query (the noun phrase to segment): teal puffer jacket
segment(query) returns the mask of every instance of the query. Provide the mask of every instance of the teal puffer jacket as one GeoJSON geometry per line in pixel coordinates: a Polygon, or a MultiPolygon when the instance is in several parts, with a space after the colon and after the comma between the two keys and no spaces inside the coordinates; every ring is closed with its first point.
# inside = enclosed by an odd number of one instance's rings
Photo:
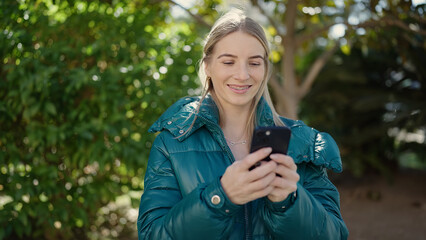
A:
{"type": "MultiPolygon", "coordinates": [[[[220,183],[220,178],[224,173],[226,168],[235,161],[219,125],[218,109],[210,97],[205,99],[192,128],[187,132],[193,122],[199,98],[187,98],[179,99],[150,128],[150,132],[160,132],[153,143],[145,176],[144,189],[141,199],[137,224],[139,239],[180,239],[184,240],[197,239],[313,239],[347,239],[348,231],[341,217],[338,191],[327,177],[326,168],[340,173],[342,167],[338,148],[335,142],[328,134],[316,131],[300,122],[283,118],[284,123],[291,128],[292,133],[288,153],[297,164],[300,177],[297,192],[282,202],[276,203],[271,202],[265,197],[243,205],[233,204],[227,197],[220,183]]],[[[261,100],[257,109],[258,124],[262,126],[274,125],[270,108],[261,100]]]]}

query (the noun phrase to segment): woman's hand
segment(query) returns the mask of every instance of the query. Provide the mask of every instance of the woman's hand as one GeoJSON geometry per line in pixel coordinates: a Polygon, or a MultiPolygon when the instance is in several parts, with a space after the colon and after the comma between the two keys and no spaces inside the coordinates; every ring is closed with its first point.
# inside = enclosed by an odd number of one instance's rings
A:
{"type": "Polygon", "coordinates": [[[275,171],[276,175],[274,179],[269,186],[274,187],[272,191],[268,194],[268,199],[273,202],[279,202],[285,200],[289,195],[297,190],[297,182],[299,181],[300,177],[297,171],[297,166],[294,161],[290,156],[282,154],[271,154],[270,157],[277,165],[275,171]]]}
{"type": "Polygon", "coordinates": [[[250,171],[249,169],[255,164],[270,154],[272,150],[271,148],[263,148],[248,155],[243,159],[235,162],[227,168],[221,179],[221,183],[224,190],[230,201],[236,204],[241,205],[256,199],[270,195],[275,190],[275,194],[279,194],[278,188],[275,186],[280,184],[271,185],[276,178],[276,174],[277,162],[275,161],[264,162],[258,167],[250,171]]]}

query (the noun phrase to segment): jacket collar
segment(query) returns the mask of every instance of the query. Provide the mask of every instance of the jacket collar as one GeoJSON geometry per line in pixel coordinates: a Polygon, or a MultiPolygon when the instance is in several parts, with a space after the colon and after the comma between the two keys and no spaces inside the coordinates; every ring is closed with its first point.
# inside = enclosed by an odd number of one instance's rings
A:
{"type": "MultiPolygon", "coordinates": [[[[178,140],[182,141],[202,126],[207,125],[208,129],[212,124],[219,126],[219,109],[211,96],[207,95],[203,101],[198,113],[196,111],[201,97],[186,97],[179,100],[166,110],[154,124],[150,127],[149,132],[158,132],[166,129],[175,136],[178,140]],[[197,119],[191,129],[190,127],[193,123],[195,115],[197,119]]],[[[259,126],[269,126],[274,125],[271,109],[264,99],[262,98],[259,102],[256,113],[259,126]]]]}

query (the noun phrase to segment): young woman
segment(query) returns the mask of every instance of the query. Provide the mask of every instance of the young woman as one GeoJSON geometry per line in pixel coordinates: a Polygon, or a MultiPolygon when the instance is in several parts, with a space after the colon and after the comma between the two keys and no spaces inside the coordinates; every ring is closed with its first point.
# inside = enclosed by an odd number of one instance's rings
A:
{"type": "Polygon", "coordinates": [[[218,20],[207,37],[200,67],[200,77],[205,88],[202,96],[197,98],[183,98],[170,107],[153,125],[149,131],[159,133],[152,147],[145,177],[144,193],[141,198],[137,227],[140,239],[332,239],[347,239],[348,232],[340,213],[338,190],[327,178],[326,168],[341,172],[341,160],[336,143],[328,134],[316,131],[300,122],[278,116],[271,102],[267,86],[270,69],[268,44],[262,27],[238,10],[233,10],[218,20]],[[292,132],[287,155],[271,154],[271,148],[264,148],[249,154],[252,131],[257,126],[275,126],[288,126],[292,132]],[[260,161],[269,155],[272,161],[267,162],[260,161]],[[262,164],[252,170],[248,170],[258,162],[262,164]]]}

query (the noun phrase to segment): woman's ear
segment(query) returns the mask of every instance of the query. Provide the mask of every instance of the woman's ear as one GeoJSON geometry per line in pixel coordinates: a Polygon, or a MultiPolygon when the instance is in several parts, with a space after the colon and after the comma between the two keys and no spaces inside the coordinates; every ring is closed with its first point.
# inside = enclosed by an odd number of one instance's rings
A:
{"type": "Polygon", "coordinates": [[[205,61],[203,64],[204,64],[204,71],[206,76],[210,76],[210,70],[208,65],[205,61]]]}

